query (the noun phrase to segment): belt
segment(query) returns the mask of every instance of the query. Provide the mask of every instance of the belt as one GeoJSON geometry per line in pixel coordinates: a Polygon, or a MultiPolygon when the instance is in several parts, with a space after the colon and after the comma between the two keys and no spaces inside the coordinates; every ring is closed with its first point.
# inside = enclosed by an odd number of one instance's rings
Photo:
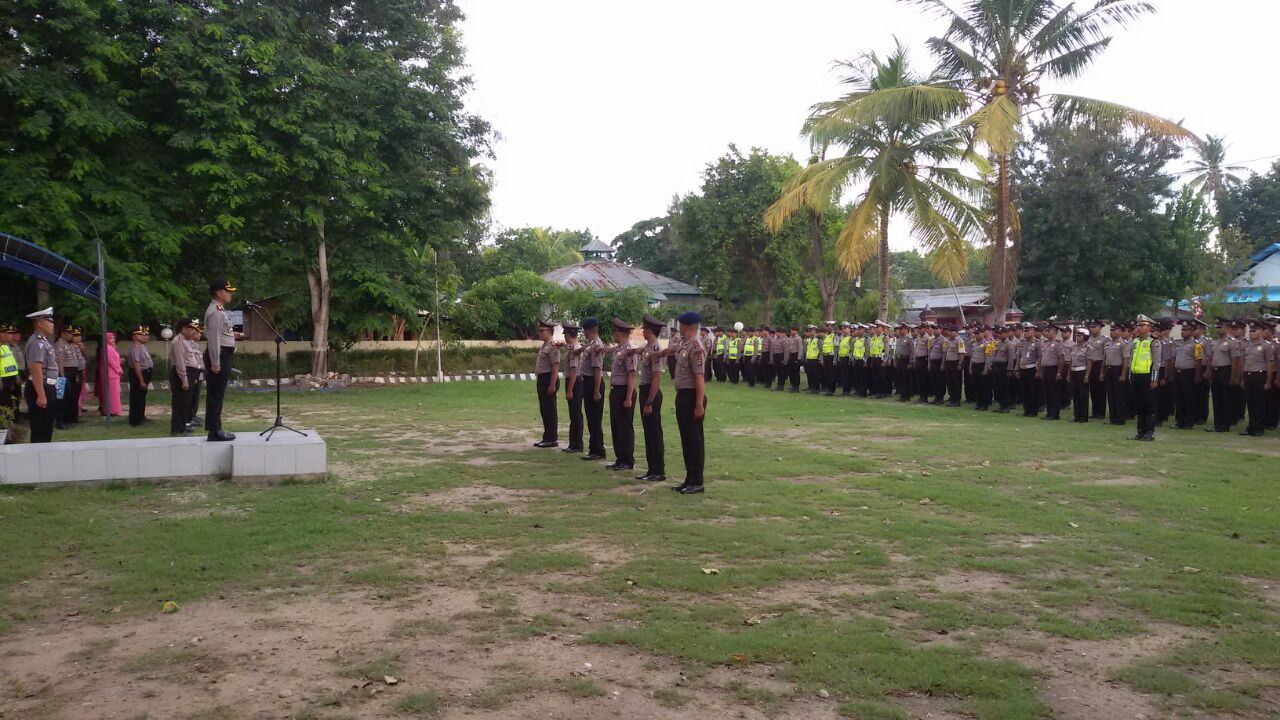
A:
{"type": "Polygon", "coordinates": [[[57,385],[58,378],[45,378],[45,384],[49,386],[53,386],[57,385]]]}
{"type": "Polygon", "coordinates": [[[1085,371],[1087,368],[1087,366],[1073,366],[1071,371],[1085,371]]]}

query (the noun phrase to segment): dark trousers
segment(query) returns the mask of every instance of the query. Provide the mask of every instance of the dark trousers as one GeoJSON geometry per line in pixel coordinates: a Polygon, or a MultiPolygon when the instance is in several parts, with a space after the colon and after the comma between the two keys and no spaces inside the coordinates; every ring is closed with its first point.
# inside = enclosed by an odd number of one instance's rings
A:
{"type": "Polygon", "coordinates": [[[1266,425],[1267,429],[1275,430],[1280,422],[1280,387],[1277,387],[1280,381],[1273,381],[1271,389],[1266,392],[1266,425]]]}
{"type": "Polygon", "coordinates": [[[976,403],[977,397],[977,392],[973,370],[974,366],[970,360],[962,360],[960,365],[963,376],[963,382],[964,398],[965,402],[976,403]]]}
{"type": "Polygon", "coordinates": [[[991,364],[990,385],[994,400],[999,409],[1008,409],[1011,405],[1008,389],[1009,387],[1008,362],[994,362],[991,364]]]}
{"type": "Polygon", "coordinates": [[[992,394],[991,389],[990,375],[987,371],[989,366],[985,362],[975,365],[971,364],[971,371],[973,394],[971,400],[975,403],[976,409],[989,409],[992,394]]]}
{"type": "Polygon", "coordinates": [[[677,393],[675,404],[677,421],[682,447],[682,452],[686,470],[685,485],[702,485],[704,481],[705,445],[703,419],[694,419],[696,391],[692,389],[679,389],[677,393]]]}
{"type": "Polygon", "coordinates": [[[805,359],[805,372],[808,384],[806,389],[811,393],[817,393],[821,391],[822,382],[821,371],[821,366],[819,360],[815,359],[811,360],[805,359]]]}
{"type": "Polygon", "coordinates": [[[1031,416],[1038,415],[1040,408],[1040,379],[1036,377],[1037,370],[1033,368],[1022,368],[1020,372],[1021,385],[1020,389],[1024,411],[1024,415],[1031,416]]]}
{"type": "Polygon", "coordinates": [[[740,359],[730,359],[726,361],[726,369],[729,381],[733,384],[737,384],[739,382],[740,372],[740,359]]]}
{"type": "Polygon", "coordinates": [[[1110,424],[1122,425],[1128,420],[1130,393],[1126,382],[1121,382],[1122,366],[1116,365],[1105,367],[1106,386],[1105,390],[1110,413],[1109,420],[1110,424]]]}
{"type": "Polygon", "coordinates": [[[1195,382],[1198,370],[1194,369],[1180,369],[1176,371],[1175,400],[1175,415],[1177,427],[1193,427],[1198,421],[1199,409],[1198,405],[1199,389],[1199,383],[1195,382]]]}
{"type": "Polygon", "coordinates": [[[789,371],[791,390],[793,392],[798,392],[800,387],[801,379],[801,362],[798,357],[793,357],[789,362],[789,371]]]}
{"type": "Polygon", "coordinates": [[[568,441],[568,449],[579,451],[583,449],[583,384],[575,377],[574,387],[566,389],[566,402],[569,420],[568,441]]]}
{"type": "Polygon", "coordinates": [[[866,397],[869,393],[867,365],[866,359],[853,359],[851,370],[855,391],[860,397],[866,397]]]}
{"type": "Polygon", "coordinates": [[[68,367],[63,369],[66,380],[64,391],[64,396],[59,402],[59,412],[56,421],[66,424],[70,424],[78,421],[80,397],[82,384],[82,374],[80,369],[68,367]]]}
{"type": "Polygon", "coordinates": [[[186,428],[189,421],[188,415],[191,404],[191,387],[183,389],[183,385],[185,374],[185,367],[181,376],[176,368],[170,367],[168,373],[168,381],[171,393],[171,415],[170,432],[175,434],[183,432],[186,428]]]}
{"type": "Polygon", "coordinates": [[[1145,373],[1141,374],[1133,373],[1129,377],[1132,395],[1132,410],[1137,423],[1137,430],[1139,435],[1154,435],[1156,420],[1156,391],[1151,388],[1151,373],[1145,373]]]}
{"type": "Polygon", "coordinates": [[[742,358],[741,367],[743,379],[749,387],[754,387],[755,383],[755,356],[751,356],[742,358]]]}
{"type": "Polygon", "coordinates": [[[1214,429],[1221,431],[1227,431],[1236,421],[1234,410],[1231,406],[1232,397],[1230,381],[1232,372],[1232,365],[1212,367],[1212,398],[1214,429]]]}
{"type": "Polygon", "coordinates": [[[131,426],[141,425],[146,419],[146,401],[149,383],[151,382],[152,370],[146,369],[141,371],[143,378],[142,383],[137,380],[137,372],[130,368],[129,410],[129,422],[131,426]]]}
{"type": "Polygon", "coordinates": [[[944,400],[947,387],[945,372],[944,363],[941,359],[937,360],[930,360],[929,364],[930,382],[934,404],[941,404],[944,400]]]}
{"type": "Polygon", "coordinates": [[[594,398],[595,377],[590,376],[580,378],[579,383],[588,436],[588,454],[604,457],[605,453],[602,424],[604,404],[603,393],[600,401],[594,398]]]}
{"type": "Polygon", "coordinates": [[[214,373],[211,368],[209,355],[206,349],[204,356],[206,367],[207,384],[206,415],[204,427],[210,433],[222,431],[222,410],[226,390],[231,374],[234,348],[220,348],[220,372],[214,373]]]}
{"type": "Polygon", "coordinates": [[[726,360],[721,357],[716,357],[712,363],[715,377],[718,382],[724,382],[727,377],[726,360]]]}
{"type": "Polygon", "coordinates": [[[831,355],[823,355],[822,362],[823,386],[828,394],[834,394],[838,378],[836,368],[835,357],[831,355]]]}
{"type": "Polygon", "coordinates": [[[543,429],[542,442],[558,442],[558,434],[557,395],[559,378],[557,372],[539,373],[535,384],[543,429]]]}
{"type": "Polygon", "coordinates": [[[1060,412],[1063,399],[1059,377],[1059,369],[1056,365],[1049,367],[1042,367],[1042,384],[1041,391],[1047,418],[1058,419],[1060,416],[1060,412]]]}
{"type": "Polygon", "coordinates": [[[1078,422],[1087,422],[1089,418],[1090,383],[1086,383],[1087,370],[1071,370],[1071,387],[1074,415],[1074,420],[1078,422]]]}
{"type": "Polygon", "coordinates": [[[1162,424],[1174,414],[1175,404],[1175,396],[1174,392],[1176,376],[1167,371],[1163,374],[1164,380],[1160,383],[1156,392],[1157,412],[1157,423],[1162,424]]]}
{"type": "Polygon", "coordinates": [[[1197,415],[1196,420],[1198,424],[1208,423],[1210,412],[1210,391],[1212,383],[1212,375],[1211,371],[1206,371],[1202,376],[1202,380],[1197,387],[1197,397],[1196,401],[1197,409],[1197,415]]]}
{"type": "Polygon", "coordinates": [[[704,363],[704,380],[707,384],[712,381],[714,376],[714,363],[709,360],[704,363]]]}
{"type": "Polygon", "coordinates": [[[188,422],[192,421],[198,416],[200,404],[201,390],[203,386],[201,369],[197,367],[193,367],[187,366],[186,373],[190,388],[188,395],[188,405],[186,409],[188,422]]]}
{"type": "Polygon", "coordinates": [[[953,360],[948,360],[943,362],[943,371],[947,387],[948,401],[953,404],[960,404],[961,385],[962,381],[959,361],[953,360]]]}
{"type": "Polygon", "coordinates": [[[641,406],[641,417],[645,447],[646,460],[648,473],[652,475],[665,475],[665,448],[661,414],[663,397],[660,389],[655,395],[648,414],[644,414],[644,405],[652,388],[649,384],[639,385],[639,402],[641,406]]]}
{"type": "Polygon", "coordinates": [[[843,395],[852,395],[854,388],[854,377],[852,359],[846,356],[838,359],[839,385],[843,395]]]}
{"type": "Polygon", "coordinates": [[[1091,416],[1095,419],[1105,418],[1108,404],[1106,377],[1106,369],[1102,361],[1094,361],[1092,365],[1089,387],[1089,392],[1091,404],[1091,416]]]}
{"type": "Polygon", "coordinates": [[[1246,405],[1245,388],[1242,381],[1241,385],[1233,385],[1230,389],[1230,394],[1233,398],[1232,407],[1235,413],[1235,421],[1239,422],[1244,419],[1246,405]]]}
{"type": "Polygon", "coordinates": [[[868,391],[871,396],[880,396],[886,393],[884,367],[883,358],[878,357],[868,359],[868,391]]]}
{"type": "Polygon", "coordinates": [[[776,353],[772,356],[774,366],[776,370],[776,390],[783,390],[790,375],[789,361],[784,361],[782,353],[776,353]]]}
{"type": "Polygon", "coordinates": [[[927,357],[919,357],[914,360],[915,389],[918,396],[918,402],[927,402],[931,394],[931,377],[929,371],[927,357]]]}
{"type": "Polygon", "coordinates": [[[610,420],[611,434],[616,463],[620,465],[634,466],[634,424],[635,401],[634,393],[630,398],[632,402],[630,408],[625,406],[628,396],[626,385],[611,385],[609,392],[610,420]]]}
{"type": "Polygon", "coordinates": [[[775,373],[775,366],[771,355],[764,355],[758,361],[757,382],[763,385],[767,389],[772,384],[775,373]]]}
{"type": "Polygon", "coordinates": [[[1266,393],[1265,388],[1267,372],[1245,372],[1243,377],[1248,418],[1247,432],[1251,435],[1260,436],[1264,434],[1266,423],[1266,393]]]}
{"type": "Polygon", "coordinates": [[[42,408],[38,407],[34,383],[29,380],[25,383],[24,392],[30,419],[30,443],[51,443],[54,428],[56,409],[56,403],[55,386],[45,384],[46,407],[42,408]]]}
{"type": "Polygon", "coordinates": [[[911,374],[910,360],[906,355],[895,358],[896,378],[896,386],[898,395],[901,400],[906,401],[911,397],[913,384],[911,374]]]}
{"type": "Polygon", "coordinates": [[[0,407],[9,408],[12,414],[12,420],[16,422],[19,409],[19,403],[22,393],[21,387],[19,383],[19,378],[16,374],[10,377],[0,378],[0,407]]]}

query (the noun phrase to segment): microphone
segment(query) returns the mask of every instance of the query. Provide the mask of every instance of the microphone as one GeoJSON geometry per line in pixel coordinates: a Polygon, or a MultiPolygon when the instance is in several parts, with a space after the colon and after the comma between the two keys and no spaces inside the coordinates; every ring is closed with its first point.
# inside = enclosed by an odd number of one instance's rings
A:
{"type": "Polygon", "coordinates": [[[251,301],[246,301],[245,306],[246,308],[255,309],[263,309],[261,305],[254,301],[250,300],[251,301]]]}

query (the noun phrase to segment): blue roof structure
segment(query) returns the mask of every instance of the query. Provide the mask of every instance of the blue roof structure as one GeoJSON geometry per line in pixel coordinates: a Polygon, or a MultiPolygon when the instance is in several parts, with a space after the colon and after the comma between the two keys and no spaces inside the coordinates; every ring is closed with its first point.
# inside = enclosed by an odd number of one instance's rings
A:
{"type": "Polygon", "coordinates": [[[7,233],[0,232],[0,268],[10,269],[93,300],[99,300],[101,284],[96,274],[45,248],[7,233]]]}

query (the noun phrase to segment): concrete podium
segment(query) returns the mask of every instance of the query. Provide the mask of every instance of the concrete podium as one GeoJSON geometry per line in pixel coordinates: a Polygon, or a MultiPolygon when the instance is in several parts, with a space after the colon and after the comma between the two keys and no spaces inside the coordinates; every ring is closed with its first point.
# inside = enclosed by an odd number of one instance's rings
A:
{"type": "Polygon", "coordinates": [[[68,484],[91,484],[114,481],[141,482],[230,480],[247,483],[323,480],[327,477],[327,446],[316,430],[306,430],[304,435],[278,430],[269,441],[255,433],[238,433],[235,442],[209,442],[202,437],[170,437],[0,446],[0,485],[49,486],[68,484]]]}

